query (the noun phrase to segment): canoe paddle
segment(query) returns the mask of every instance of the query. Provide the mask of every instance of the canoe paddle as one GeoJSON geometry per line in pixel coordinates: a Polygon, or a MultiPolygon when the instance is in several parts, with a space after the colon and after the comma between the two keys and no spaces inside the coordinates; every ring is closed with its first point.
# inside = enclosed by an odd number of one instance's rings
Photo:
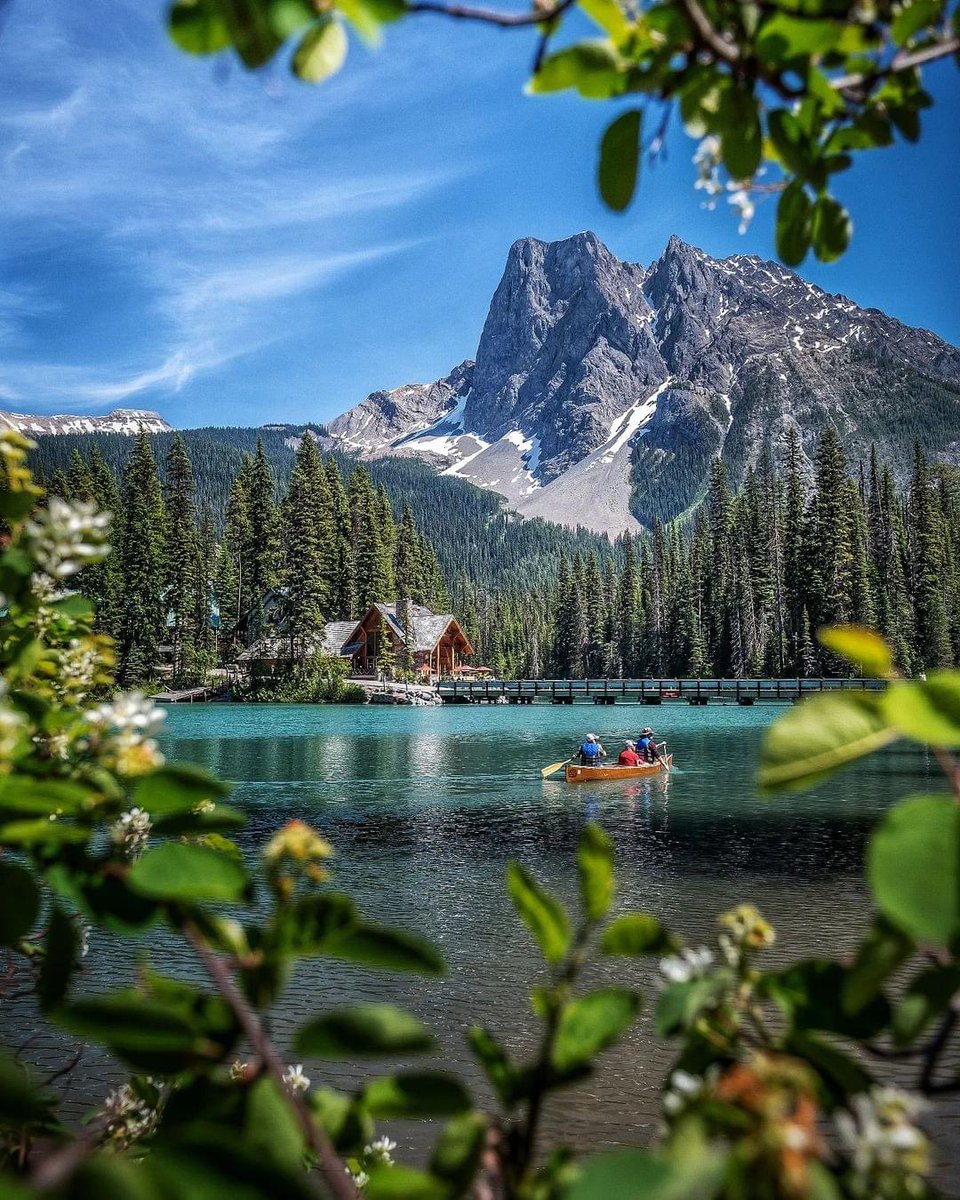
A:
{"type": "Polygon", "coordinates": [[[573,760],[569,758],[565,760],[561,760],[543,768],[541,771],[542,778],[546,778],[554,774],[569,762],[573,760]]]}

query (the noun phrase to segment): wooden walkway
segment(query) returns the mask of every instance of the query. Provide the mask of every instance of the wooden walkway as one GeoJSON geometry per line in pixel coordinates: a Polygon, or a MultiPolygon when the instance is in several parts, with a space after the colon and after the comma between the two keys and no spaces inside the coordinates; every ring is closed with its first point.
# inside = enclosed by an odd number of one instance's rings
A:
{"type": "Polygon", "coordinates": [[[732,703],[749,706],[757,702],[791,703],[808,694],[834,690],[876,690],[886,685],[882,681],[857,678],[713,679],[649,679],[495,680],[441,681],[437,688],[444,703],[495,703],[522,704],[545,703],[568,705],[577,702],[610,705],[620,702],[653,705],[680,702],[702,707],[711,703],[732,703]]]}

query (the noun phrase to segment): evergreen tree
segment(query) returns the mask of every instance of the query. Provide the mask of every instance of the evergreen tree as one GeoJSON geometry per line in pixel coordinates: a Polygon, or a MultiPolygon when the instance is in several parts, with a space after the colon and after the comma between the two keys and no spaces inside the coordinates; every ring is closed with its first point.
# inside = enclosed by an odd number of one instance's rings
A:
{"type": "Polygon", "coordinates": [[[122,498],[124,513],[120,551],[121,580],[121,601],[118,636],[118,679],[123,686],[130,687],[144,683],[157,668],[164,629],[165,611],[163,597],[165,578],[163,499],[155,461],[148,437],[142,432],[137,436],[134,449],[124,473],[122,498]]]}
{"type": "Polygon", "coordinates": [[[197,613],[197,560],[199,549],[195,504],[195,484],[192,466],[184,441],[178,433],[173,439],[166,460],[164,566],[164,594],[167,630],[171,645],[171,661],[174,680],[180,680],[184,677],[186,663],[196,648],[202,632],[195,624],[197,613]]]}
{"type": "Polygon", "coordinates": [[[938,499],[931,486],[926,458],[918,441],[914,453],[914,470],[909,489],[909,519],[908,528],[911,588],[915,618],[913,657],[916,665],[923,670],[950,665],[950,643],[944,589],[944,531],[938,499]]]}
{"type": "Polygon", "coordinates": [[[282,579],[286,594],[286,607],[291,659],[301,662],[316,650],[333,601],[331,553],[333,537],[333,523],[326,471],[311,433],[306,431],[299,445],[288,489],[281,507],[283,554],[282,579]]]}

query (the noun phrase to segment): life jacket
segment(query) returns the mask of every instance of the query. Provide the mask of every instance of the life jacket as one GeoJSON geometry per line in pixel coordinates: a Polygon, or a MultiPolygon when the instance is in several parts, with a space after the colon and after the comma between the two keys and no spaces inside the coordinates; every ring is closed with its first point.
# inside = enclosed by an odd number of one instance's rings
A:
{"type": "Polygon", "coordinates": [[[648,762],[654,761],[656,757],[654,743],[652,738],[644,736],[639,739],[636,744],[639,755],[648,762]]]}
{"type": "Polygon", "coordinates": [[[599,758],[600,752],[599,744],[595,742],[586,742],[581,745],[580,750],[582,758],[587,759],[595,759],[599,758]]]}

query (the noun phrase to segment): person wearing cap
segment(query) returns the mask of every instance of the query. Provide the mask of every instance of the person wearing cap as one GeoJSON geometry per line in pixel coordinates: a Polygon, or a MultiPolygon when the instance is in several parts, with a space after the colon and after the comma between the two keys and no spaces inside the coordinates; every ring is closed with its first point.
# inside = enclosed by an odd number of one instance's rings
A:
{"type": "Polygon", "coordinates": [[[660,761],[660,755],[657,749],[654,738],[654,731],[649,727],[645,727],[642,731],[636,743],[636,750],[641,760],[650,763],[656,762],[660,761]]]}
{"type": "Polygon", "coordinates": [[[589,733],[579,749],[581,765],[588,766],[597,766],[602,758],[606,757],[606,752],[596,734],[589,733]]]}
{"type": "Polygon", "coordinates": [[[636,751],[635,742],[628,739],[618,757],[618,764],[626,766],[639,766],[641,761],[636,751]]]}

